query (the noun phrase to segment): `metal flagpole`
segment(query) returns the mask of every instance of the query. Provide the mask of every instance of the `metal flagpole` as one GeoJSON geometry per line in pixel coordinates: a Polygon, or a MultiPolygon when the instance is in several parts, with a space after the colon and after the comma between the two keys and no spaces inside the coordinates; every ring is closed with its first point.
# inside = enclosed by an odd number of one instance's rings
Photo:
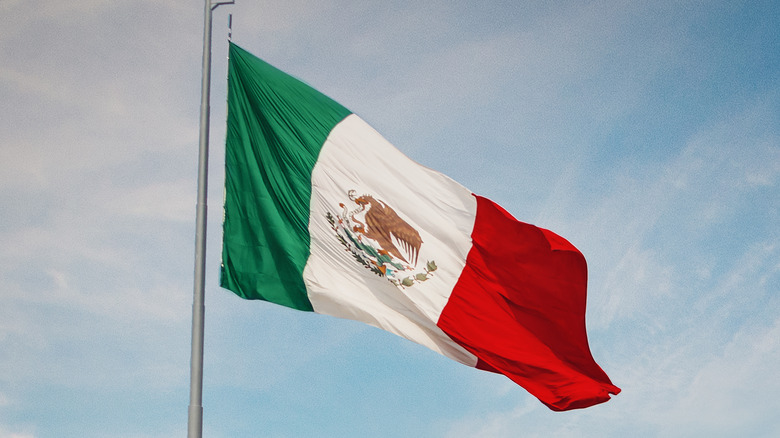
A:
{"type": "Polygon", "coordinates": [[[222,4],[233,4],[234,0],[214,3],[210,0],[205,0],[203,43],[202,72],[198,174],[198,189],[196,209],[196,231],[193,302],[191,351],[190,398],[188,414],[188,438],[202,438],[202,417],[203,413],[202,402],[204,323],[205,306],[204,305],[206,238],[208,159],[210,96],[211,44],[211,25],[212,11],[222,4]]]}

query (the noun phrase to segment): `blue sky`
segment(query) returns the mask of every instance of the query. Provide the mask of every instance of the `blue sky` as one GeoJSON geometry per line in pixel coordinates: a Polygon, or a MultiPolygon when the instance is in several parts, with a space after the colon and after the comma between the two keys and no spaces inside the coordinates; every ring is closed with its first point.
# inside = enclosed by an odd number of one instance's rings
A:
{"type": "MultiPolygon", "coordinates": [[[[780,6],[774,1],[543,2],[523,1],[242,1],[215,11],[214,30],[204,401],[204,437],[442,437],[589,436],[772,437],[780,435],[780,192],[780,6]],[[580,411],[553,413],[508,379],[462,366],[410,342],[365,325],[240,299],[218,287],[225,99],[227,13],[233,12],[233,39],[239,45],[318,88],[363,117],[410,157],[499,202],[519,219],[556,231],[579,247],[589,261],[588,333],[594,357],[623,392],[607,403],[580,411]]],[[[200,2],[2,0],[0,36],[0,349],[0,438],[186,436],[202,25],[200,2]]]]}

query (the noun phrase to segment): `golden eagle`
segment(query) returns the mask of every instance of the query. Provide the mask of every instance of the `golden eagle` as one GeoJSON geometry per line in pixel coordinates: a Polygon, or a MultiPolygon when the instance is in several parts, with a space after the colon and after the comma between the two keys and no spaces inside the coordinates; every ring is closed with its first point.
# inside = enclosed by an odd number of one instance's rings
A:
{"type": "Polygon", "coordinates": [[[360,225],[353,227],[353,231],[361,234],[376,241],[381,248],[380,253],[388,253],[413,266],[417,265],[417,259],[420,248],[423,242],[419,234],[415,229],[402,219],[398,215],[391,207],[369,195],[356,196],[354,191],[349,192],[350,199],[360,206],[360,212],[365,211],[365,224],[353,217],[351,219],[360,225]],[[409,261],[396,246],[394,240],[401,246],[410,259],[409,261]]]}

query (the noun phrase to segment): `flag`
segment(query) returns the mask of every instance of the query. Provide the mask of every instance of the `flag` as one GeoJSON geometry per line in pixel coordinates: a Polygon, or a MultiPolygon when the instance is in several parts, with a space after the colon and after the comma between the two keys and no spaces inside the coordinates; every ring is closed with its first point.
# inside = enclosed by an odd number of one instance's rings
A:
{"type": "Polygon", "coordinates": [[[243,298],[264,300],[296,309],[360,321],[407,338],[466,365],[506,375],[553,410],[582,408],[606,401],[620,391],[591,357],[585,326],[587,271],[585,259],[571,243],[550,231],[518,221],[494,202],[475,194],[448,177],[411,161],[354,113],[304,83],[284,73],[231,43],[229,57],[223,241],[221,285],[243,298]]]}

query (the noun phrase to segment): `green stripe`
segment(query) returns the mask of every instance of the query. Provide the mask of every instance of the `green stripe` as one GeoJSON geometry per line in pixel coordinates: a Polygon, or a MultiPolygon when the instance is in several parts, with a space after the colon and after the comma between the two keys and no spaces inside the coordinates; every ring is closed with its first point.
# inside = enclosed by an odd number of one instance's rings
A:
{"type": "Polygon", "coordinates": [[[310,236],[308,231],[311,191],[311,173],[323,144],[333,127],[351,113],[344,107],[302,82],[282,72],[231,43],[229,55],[225,185],[221,286],[246,299],[260,299],[302,310],[312,310],[303,281],[303,270],[309,255],[310,236]]]}

